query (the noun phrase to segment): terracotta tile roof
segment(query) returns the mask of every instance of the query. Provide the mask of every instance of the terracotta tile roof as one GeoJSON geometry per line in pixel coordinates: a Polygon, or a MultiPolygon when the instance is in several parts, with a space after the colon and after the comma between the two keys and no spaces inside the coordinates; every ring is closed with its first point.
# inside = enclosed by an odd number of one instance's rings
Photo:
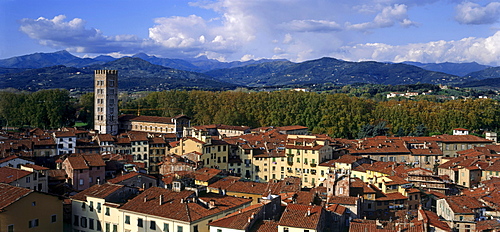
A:
{"type": "Polygon", "coordinates": [[[335,167],[336,160],[330,160],[326,161],[322,163],[319,164],[319,166],[331,167],[335,167]]]}
{"type": "Polygon", "coordinates": [[[196,180],[203,181],[210,181],[222,172],[221,170],[210,168],[203,168],[198,170],[193,173],[196,180]]]}
{"type": "Polygon", "coordinates": [[[299,228],[312,229],[316,230],[318,227],[320,222],[321,216],[324,212],[322,206],[312,206],[296,204],[289,204],[286,208],[281,217],[279,221],[279,225],[282,226],[292,227],[299,228]]]}
{"type": "Polygon", "coordinates": [[[389,153],[396,154],[410,154],[410,150],[406,146],[405,142],[401,139],[392,138],[384,137],[377,137],[373,138],[368,138],[363,140],[359,140],[355,143],[350,144],[348,150],[350,154],[375,154],[380,153],[385,154],[389,153]]]}
{"type": "Polygon", "coordinates": [[[253,215],[258,214],[261,209],[262,211],[263,204],[257,204],[250,206],[238,211],[224,217],[216,220],[207,225],[226,228],[229,228],[237,230],[247,230],[251,223],[253,219],[250,219],[253,215]]]}
{"type": "Polygon", "coordinates": [[[66,171],[63,169],[50,169],[52,170],[48,170],[48,175],[50,179],[55,180],[65,180],[67,177],[66,171]]]}
{"type": "Polygon", "coordinates": [[[5,208],[12,204],[34,191],[26,188],[25,188],[8,185],[9,184],[0,183],[0,212],[4,212],[5,208]]]}
{"type": "Polygon", "coordinates": [[[131,142],[134,141],[134,142],[139,141],[148,141],[147,133],[143,132],[140,133],[134,132],[133,133],[129,132],[129,137],[131,142]]]}
{"type": "Polygon", "coordinates": [[[71,197],[71,199],[73,199],[81,201],[86,201],[87,196],[104,199],[122,188],[126,187],[122,185],[113,184],[109,183],[106,183],[101,185],[97,184],[90,187],[78,193],[71,197]]]}
{"type": "Polygon", "coordinates": [[[484,169],[486,171],[500,171],[500,160],[497,160],[489,166],[484,169]]]}
{"type": "Polygon", "coordinates": [[[402,178],[397,176],[386,176],[388,177],[384,177],[384,181],[386,185],[399,185],[407,184],[411,183],[402,178]],[[390,180],[387,180],[388,179],[390,180]]]}
{"type": "Polygon", "coordinates": [[[337,158],[336,163],[342,163],[351,164],[356,162],[361,159],[363,159],[363,157],[361,156],[348,155],[345,155],[341,156],[338,160],[337,158]]]}
{"type": "Polygon", "coordinates": [[[115,141],[114,136],[113,136],[110,134],[98,134],[97,137],[100,142],[113,142],[115,141]]]}
{"type": "Polygon", "coordinates": [[[290,125],[292,126],[287,126],[279,127],[275,128],[278,129],[280,131],[284,131],[299,130],[308,129],[308,127],[297,125],[290,125]]]}
{"type": "Polygon", "coordinates": [[[15,168],[13,168],[5,166],[0,168],[0,183],[6,183],[8,184],[13,182],[17,180],[32,174],[32,172],[27,171],[15,168]]]}
{"type": "Polygon", "coordinates": [[[437,197],[438,198],[442,199],[447,197],[446,195],[440,192],[434,191],[428,190],[430,191],[424,192],[429,195],[433,195],[437,197]]]}
{"type": "Polygon", "coordinates": [[[16,155],[11,155],[5,158],[0,160],[0,163],[3,163],[8,161],[13,160],[17,158],[23,159],[23,158],[16,155]]]}
{"type": "Polygon", "coordinates": [[[476,142],[485,143],[493,143],[493,141],[482,138],[477,136],[471,135],[449,135],[446,134],[442,135],[434,135],[438,142],[453,143],[461,142],[478,143],[476,142]]]}
{"type": "Polygon", "coordinates": [[[338,215],[343,215],[346,211],[347,208],[338,204],[333,204],[329,206],[326,209],[326,210],[334,213],[338,215]]]}
{"type": "Polygon", "coordinates": [[[288,145],[285,145],[286,150],[287,149],[291,149],[306,150],[319,150],[325,146],[323,145],[307,146],[308,145],[303,146],[291,145],[286,144],[288,145]]]}
{"type": "Polygon", "coordinates": [[[349,205],[356,205],[358,200],[358,198],[357,197],[345,196],[333,196],[329,198],[328,203],[328,204],[332,204],[349,205]]]}
{"type": "Polygon", "coordinates": [[[460,195],[462,196],[452,196],[444,198],[448,203],[448,204],[455,214],[474,214],[474,210],[481,208],[485,208],[485,206],[475,198],[470,197],[465,195],[460,195]]]}
{"type": "Polygon", "coordinates": [[[25,165],[21,165],[29,168],[30,168],[34,170],[49,170],[49,168],[33,164],[23,164],[25,165]]]}
{"type": "Polygon", "coordinates": [[[419,210],[419,213],[424,217],[423,220],[426,223],[434,227],[436,227],[442,230],[447,231],[451,231],[451,229],[447,223],[443,221],[440,220],[439,216],[435,213],[431,211],[423,210],[419,210]]]}
{"type": "Polygon", "coordinates": [[[396,172],[397,164],[394,162],[386,162],[378,161],[373,163],[369,164],[366,163],[362,164],[354,169],[353,170],[357,171],[366,172],[367,170],[375,172],[377,172],[390,175],[394,175],[396,172]]]}
{"type": "Polygon", "coordinates": [[[162,138],[158,137],[152,137],[154,138],[150,138],[149,143],[150,144],[164,144],[168,143],[162,138]]]}
{"type": "Polygon", "coordinates": [[[149,116],[135,116],[137,117],[133,117],[129,118],[129,121],[133,121],[148,122],[161,123],[170,124],[174,124],[174,121],[172,117],[167,117],[149,116]]]}
{"type": "Polygon", "coordinates": [[[234,177],[230,176],[219,180],[209,185],[208,187],[216,189],[226,189],[230,186],[242,178],[238,177],[234,177]]]}
{"type": "Polygon", "coordinates": [[[101,167],[106,166],[105,163],[102,158],[99,154],[73,154],[67,158],[69,162],[73,169],[79,170],[80,169],[88,169],[91,167],[101,167]]]}
{"type": "Polygon", "coordinates": [[[262,195],[266,193],[265,190],[266,192],[267,183],[248,182],[244,181],[238,181],[228,187],[227,191],[230,192],[246,193],[253,194],[257,194],[262,195]]]}
{"type": "Polygon", "coordinates": [[[58,138],[63,137],[76,137],[76,134],[74,132],[70,131],[56,131],[55,133],[54,131],[54,136],[58,138]]]}
{"type": "Polygon", "coordinates": [[[377,192],[373,189],[366,183],[360,179],[358,178],[351,178],[350,186],[351,190],[352,191],[357,188],[362,190],[363,191],[359,194],[368,194],[375,193],[377,192]]]}
{"type": "Polygon", "coordinates": [[[409,198],[405,196],[398,192],[394,192],[396,193],[389,193],[385,194],[385,196],[377,198],[376,197],[376,201],[381,201],[398,200],[404,200],[409,198]]]}
{"type": "Polygon", "coordinates": [[[193,222],[212,215],[221,213],[234,208],[241,207],[245,205],[249,205],[252,200],[248,199],[212,194],[207,194],[203,197],[201,197],[195,202],[191,200],[196,196],[194,192],[185,190],[180,192],[174,192],[170,190],[156,187],[151,187],[136,197],[130,200],[121,207],[121,209],[134,212],[172,219],[187,222],[193,222]],[[215,200],[215,207],[211,209],[204,205],[201,201],[206,202],[210,202],[210,200],[215,200]],[[160,205],[160,198],[162,198],[162,202],[160,205]]]}
{"type": "Polygon", "coordinates": [[[264,221],[259,221],[256,223],[255,224],[250,231],[251,232],[278,232],[278,228],[279,222],[270,220],[262,220],[264,221]]]}
{"type": "Polygon", "coordinates": [[[183,140],[181,141],[191,140],[197,143],[203,144],[207,144],[206,143],[196,138],[192,137],[185,137],[181,139],[183,140]]]}
{"type": "Polygon", "coordinates": [[[130,144],[131,142],[130,138],[127,136],[119,136],[121,137],[117,137],[117,140],[116,144],[130,144]]]}
{"type": "Polygon", "coordinates": [[[123,181],[130,179],[134,177],[138,177],[139,176],[149,178],[156,180],[157,179],[153,176],[136,172],[130,172],[124,175],[121,175],[107,181],[108,182],[113,184],[117,184],[123,181]]]}
{"type": "Polygon", "coordinates": [[[366,220],[356,219],[350,222],[349,228],[349,232],[368,232],[366,231],[373,232],[402,232],[400,231],[408,232],[422,232],[427,231],[424,223],[415,220],[410,222],[381,222],[382,225],[379,227],[375,220],[366,220]]]}
{"type": "Polygon", "coordinates": [[[229,130],[244,131],[250,129],[250,127],[246,126],[235,126],[220,124],[213,124],[209,125],[205,125],[195,126],[192,127],[198,130],[219,129],[229,130]]]}
{"type": "Polygon", "coordinates": [[[277,181],[269,181],[267,187],[264,194],[266,194],[270,192],[275,195],[277,194],[289,192],[295,192],[293,193],[300,191],[301,187],[301,179],[297,177],[286,177],[285,179],[277,181]]]}
{"type": "Polygon", "coordinates": [[[53,138],[44,139],[38,138],[33,138],[32,140],[35,146],[45,146],[56,145],[56,144],[53,138]]]}
{"type": "Polygon", "coordinates": [[[497,219],[494,219],[490,220],[478,221],[476,225],[476,231],[496,231],[500,230],[500,221],[497,219]]]}
{"type": "Polygon", "coordinates": [[[309,205],[313,203],[314,203],[315,197],[316,196],[315,192],[305,191],[300,191],[296,192],[296,204],[309,205]]]}

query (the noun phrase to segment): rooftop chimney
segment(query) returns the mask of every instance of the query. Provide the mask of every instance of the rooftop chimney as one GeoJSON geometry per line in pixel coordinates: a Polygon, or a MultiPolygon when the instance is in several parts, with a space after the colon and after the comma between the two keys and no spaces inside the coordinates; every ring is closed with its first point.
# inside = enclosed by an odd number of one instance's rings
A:
{"type": "Polygon", "coordinates": [[[163,203],[163,195],[160,195],[159,198],[159,205],[162,205],[163,203]]]}
{"type": "Polygon", "coordinates": [[[215,204],[216,203],[215,200],[210,200],[208,205],[209,209],[212,209],[216,207],[215,204]]]}

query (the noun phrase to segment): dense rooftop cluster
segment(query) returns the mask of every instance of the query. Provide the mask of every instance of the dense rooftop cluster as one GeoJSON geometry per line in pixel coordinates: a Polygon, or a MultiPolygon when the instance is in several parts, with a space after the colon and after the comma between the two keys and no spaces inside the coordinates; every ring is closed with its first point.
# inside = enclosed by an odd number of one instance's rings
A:
{"type": "Polygon", "coordinates": [[[307,127],[299,126],[252,128],[243,126],[213,125],[191,126],[187,122],[181,129],[169,126],[174,120],[142,117],[124,124],[117,135],[104,134],[75,128],[62,128],[52,131],[37,128],[25,131],[0,131],[0,214],[12,219],[2,225],[1,231],[23,231],[37,227],[43,230],[62,230],[63,222],[76,231],[141,231],[145,229],[160,231],[443,231],[499,231],[500,199],[500,147],[495,141],[467,134],[462,128],[457,128],[457,134],[426,137],[393,137],[383,136],[351,140],[309,133],[307,127]],[[47,207],[52,209],[51,213],[43,212],[47,207]]]}

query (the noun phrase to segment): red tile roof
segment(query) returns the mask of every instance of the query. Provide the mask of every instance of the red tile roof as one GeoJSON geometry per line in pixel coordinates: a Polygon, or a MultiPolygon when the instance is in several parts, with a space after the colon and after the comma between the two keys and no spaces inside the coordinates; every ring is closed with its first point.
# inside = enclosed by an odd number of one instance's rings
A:
{"type": "Polygon", "coordinates": [[[262,232],[278,232],[278,228],[279,222],[270,220],[266,220],[262,221],[258,221],[253,227],[251,231],[252,232],[257,232],[255,231],[262,232]]]}
{"type": "Polygon", "coordinates": [[[493,141],[492,140],[488,140],[477,136],[471,135],[449,135],[445,134],[443,135],[436,135],[432,136],[435,137],[438,142],[453,143],[463,142],[474,143],[480,142],[481,143],[493,143],[493,141]]]}
{"type": "Polygon", "coordinates": [[[114,137],[110,134],[98,134],[97,137],[100,142],[113,142],[115,141],[114,137]]]}
{"type": "Polygon", "coordinates": [[[382,201],[399,200],[404,200],[409,198],[405,196],[398,192],[394,192],[396,193],[389,193],[385,194],[385,196],[377,198],[376,197],[376,201],[382,201]]]}
{"type": "Polygon", "coordinates": [[[299,228],[312,229],[316,230],[319,226],[321,216],[324,212],[322,206],[314,206],[295,204],[288,204],[279,222],[280,226],[292,227],[299,228]]]}
{"type": "Polygon", "coordinates": [[[55,132],[54,133],[55,137],[76,137],[76,134],[74,132],[68,131],[57,131],[55,132]]]}
{"type": "Polygon", "coordinates": [[[34,191],[29,189],[8,185],[9,184],[0,183],[0,212],[4,212],[5,208],[34,191]]]}
{"type": "Polygon", "coordinates": [[[104,199],[110,195],[114,193],[120,189],[126,187],[122,185],[113,184],[109,183],[106,183],[101,185],[97,184],[92,186],[91,187],[80,192],[71,197],[73,199],[82,201],[86,201],[87,196],[104,199]]]}
{"type": "Polygon", "coordinates": [[[29,168],[32,168],[34,170],[49,170],[49,168],[33,164],[25,164],[21,165],[29,168]]]}
{"type": "Polygon", "coordinates": [[[424,210],[419,210],[419,214],[423,216],[423,221],[428,224],[434,227],[436,227],[442,230],[447,231],[451,231],[451,229],[447,223],[443,221],[440,220],[439,216],[435,213],[430,211],[424,210]]]}
{"type": "Polygon", "coordinates": [[[347,208],[338,204],[333,204],[329,206],[328,205],[328,209],[327,207],[326,210],[334,213],[338,215],[343,215],[346,211],[347,208]]]}
{"type": "Polygon", "coordinates": [[[332,204],[349,205],[356,205],[358,200],[358,198],[357,197],[345,196],[333,196],[329,198],[328,203],[328,204],[332,204]]]}
{"type": "Polygon", "coordinates": [[[208,224],[212,226],[235,229],[236,230],[247,230],[251,223],[256,217],[252,215],[258,214],[261,209],[262,211],[263,204],[257,204],[250,206],[231,214],[224,217],[216,220],[208,224]]]}
{"type": "Polygon", "coordinates": [[[195,202],[191,200],[195,197],[195,193],[191,191],[186,191],[176,192],[166,189],[155,187],[151,187],[136,197],[130,200],[121,207],[122,210],[130,211],[145,214],[172,219],[187,222],[194,222],[207,217],[250,204],[251,199],[240,198],[234,197],[211,194],[207,194],[203,197],[201,197],[195,202]],[[199,202],[210,202],[210,200],[215,200],[215,207],[211,209],[199,202]],[[160,197],[162,201],[160,205],[160,197]]]}
{"type": "Polygon", "coordinates": [[[97,167],[106,166],[105,163],[102,158],[99,154],[73,154],[67,158],[72,168],[77,170],[80,169],[88,169],[91,167],[97,167]]]}
{"type": "Polygon", "coordinates": [[[227,191],[230,192],[246,193],[263,195],[266,191],[267,183],[248,182],[244,181],[238,181],[228,187],[227,191]]]}
{"type": "Polygon", "coordinates": [[[33,173],[34,172],[31,172],[15,168],[7,167],[6,166],[0,168],[0,183],[11,183],[17,180],[29,175],[33,173]]]}
{"type": "Polygon", "coordinates": [[[308,129],[308,127],[297,125],[290,125],[292,126],[287,126],[279,127],[275,128],[281,131],[285,131],[298,130],[308,129]]]}
{"type": "Polygon", "coordinates": [[[455,214],[474,214],[475,210],[481,208],[485,208],[482,203],[475,198],[469,196],[463,195],[459,196],[452,196],[444,198],[448,203],[448,204],[455,214]]]}
{"type": "Polygon", "coordinates": [[[130,172],[124,175],[121,175],[107,181],[108,182],[113,184],[117,184],[123,181],[130,179],[134,177],[138,177],[139,176],[153,179],[153,180],[157,179],[153,176],[151,176],[149,175],[136,172],[130,172]]]}

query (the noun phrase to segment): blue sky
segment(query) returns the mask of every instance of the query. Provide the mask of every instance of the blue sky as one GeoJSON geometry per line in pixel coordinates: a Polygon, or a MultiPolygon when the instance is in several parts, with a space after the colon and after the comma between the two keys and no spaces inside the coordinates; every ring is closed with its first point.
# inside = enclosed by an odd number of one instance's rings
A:
{"type": "Polygon", "coordinates": [[[332,57],[352,61],[372,60],[394,62],[410,61],[427,62],[476,62],[489,65],[500,65],[500,1],[412,0],[202,0],[198,1],[178,0],[31,0],[0,0],[0,59],[40,52],[50,52],[66,50],[79,57],[93,57],[104,54],[120,57],[141,52],[167,58],[188,58],[202,56],[223,61],[230,61],[268,58],[273,59],[286,59],[297,62],[326,57],[332,57]]]}

